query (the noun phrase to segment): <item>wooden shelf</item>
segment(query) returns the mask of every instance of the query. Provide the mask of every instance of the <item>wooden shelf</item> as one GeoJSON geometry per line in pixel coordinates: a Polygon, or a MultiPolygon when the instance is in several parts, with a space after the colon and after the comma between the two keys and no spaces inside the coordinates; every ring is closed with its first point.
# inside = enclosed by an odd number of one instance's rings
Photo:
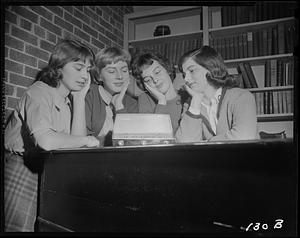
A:
{"type": "Polygon", "coordinates": [[[198,31],[181,34],[160,36],[148,38],[140,39],[136,40],[132,40],[128,41],[129,44],[140,43],[157,42],[169,40],[178,40],[191,39],[195,37],[199,37],[199,35],[202,35],[203,31],[201,30],[198,31]]]}
{"type": "Polygon", "coordinates": [[[272,91],[277,91],[292,90],[294,89],[294,86],[293,85],[290,85],[286,86],[276,86],[270,87],[254,88],[246,88],[250,91],[253,92],[257,92],[272,91]]]}
{"type": "Polygon", "coordinates": [[[260,28],[266,25],[270,26],[273,25],[275,26],[276,25],[280,22],[286,22],[295,20],[295,18],[293,17],[285,17],[287,18],[282,18],[274,19],[263,21],[247,23],[235,25],[225,26],[224,27],[212,28],[208,29],[209,33],[213,34],[215,37],[215,35],[224,34],[223,30],[224,31],[226,31],[226,34],[230,35],[228,34],[236,33],[237,31],[242,32],[247,32],[255,30],[260,28]]]}
{"type": "Polygon", "coordinates": [[[260,122],[278,121],[288,121],[293,120],[293,113],[284,113],[282,114],[263,114],[257,115],[257,121],[260,122]]]}
{"type": "Polygon", "coordinates": [[[267,61],[267,60],[276,59],[286,58],[293,57],[293,53],[287,53],[285,54],[270,55],[264,56],[253,57],[243,58],[239,58],[235,59],[225,60],[224,61],[225,64],[229,64],[231,65],[242,62],[251,62],[255,61],[256,63],[257,64],[267,61]]]}
{"type": "MultiPolygon", "coordinates": [[[[134,47],[138,47],[141,45],[167,43],[196,38],[202,38],[201,42],[205,45],[210,45],[210,39],[226,37],[227,36],[252,32],[257,32],[264,28],[276,28],[280,22],[284,25],[292,25],[296,24],[296,17],[283,17],[275,19],[266,20],[233,25],[214,28],[209,28],[209,6],[202,6],[200,11],[197,9],[182,9],[192,12],[192,14],[202,14],[201,30],[196,28],[189,30],[185,29],[181,30],[175,34],[166,36],[152,37],[141,39],[134,39],[134,24],[140,24],[142,21],[146,22],[150,20],[161,18],[163,14],[169,15],[172,11],[176,14],[171,16],[173,17],[180,13],[180,7],[176,6],[168,12],[166,9],[160,9],[159,12],[148,12],[144,15],[139,13],[130,15],[127,17],[124,25],[125,35],[124,40],[125,48],[131,45],[134,47]],[[127,36],[128,29],[130,29],[131,38],[127,36]]],[[[265,70],[264,66],[266,62],[273,59],[284,60],[292,60],[294,56],[293,53],[283,53],[285,54],[268,55],[252,57],[230,59],[224,60],[224,62],[228,68],[236,68],[239,63],[245,62],[249,62],[251,66],[253,66],[257,74],[255,77],[264,77],[265,70]]],[[[271,122],[294,121],[294,113],[283,113],[281,114],[265,114],[257,115],[257,122],[271,122]]],[[[259,92],[290,91],[294,90],[294,85],[288,85],[286,86],[263,87],[259,88],[247,88],[251,93],[259,92]]],[[[150,36],[152,35],[140,35],[140,38],[150,36]]],[[[178,69],[176,66],[176,71],[178,74],[178,69]]],[[[260,86],[265,85],[262,82],[260,86]]],[[[293,67],[297,67],[295,63],[293,67]]],[[[294,101],[294,95],[292,99],[294,101]]]]}

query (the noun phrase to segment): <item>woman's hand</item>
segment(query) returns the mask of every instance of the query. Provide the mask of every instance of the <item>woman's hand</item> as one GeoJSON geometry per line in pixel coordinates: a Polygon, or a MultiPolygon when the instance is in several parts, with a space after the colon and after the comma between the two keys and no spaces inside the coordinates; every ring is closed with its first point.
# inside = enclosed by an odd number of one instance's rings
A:
{"type": "Polygon", "coordinates": [[[184,86],[186,90],[192,97],[189,109],[193,114],[198,115],[200,114],[201,104],[201,103],[203,100],[204,94],[202,93],[196,92],[186,84],[184,86]]]}
{"type": "Polygon", "coordinates": [[[165,105],[166,105],[166,96],[163,94],[158,90],[154,87],[151,87],[149,84],[145,83],[146,90],[158,100],[158,104],[165,105]]]}
{"type": "Polygon", "coordinates": [[[71,92],[72,95],[74,100],[79,99],[85,99],[85,97],[90,87],[91,82],[91,78],[89,73],[88,75],[88,78],[85,83],[84,87],[79,91],[74,92],[76,91],[71,92]]]}
{"type": "Polygon", "coordinates": [[[125,81],[123,87],[120,92],[120,93],[117,94],[112,97],[112,101],[111,101],[114,106],[115,106],[116,111],[117,111],[124,108],[123,101],[123,99],[129,85],[129,79],[125,81]]]}
{"type": "Polygon", "coordinates": [[[86,143],[85,143],[87,147],[99,147],[100,143],[98,139],[96,137],[92,136],[88,136],[84,137],[86,138],[86,143]]]}

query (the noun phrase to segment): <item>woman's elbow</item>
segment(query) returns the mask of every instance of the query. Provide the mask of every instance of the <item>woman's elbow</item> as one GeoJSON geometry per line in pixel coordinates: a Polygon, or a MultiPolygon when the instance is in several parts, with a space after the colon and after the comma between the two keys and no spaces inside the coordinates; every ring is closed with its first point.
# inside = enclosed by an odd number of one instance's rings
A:
{"type": "Polygon", "coordinates": [[[46,151],[51,151],[49,150],[57,149],[56,147],[55,149],[55,144],[53,140],[47,136],[44,136],[42,135],[37,138],[37,145],[41,148],[46,151]]]}

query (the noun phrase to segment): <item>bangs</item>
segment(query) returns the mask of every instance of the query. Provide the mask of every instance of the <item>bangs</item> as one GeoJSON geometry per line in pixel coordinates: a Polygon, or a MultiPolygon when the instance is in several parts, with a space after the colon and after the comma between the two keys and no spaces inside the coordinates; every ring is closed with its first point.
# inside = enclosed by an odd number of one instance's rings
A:
{"type": "Polygon", "coordinates": [[[91,49],[90,49],[86,46],[78,42],[72,41],[63,41],[62,43],[58,45],[56,49],[54,51],[49,61],[49,65],[52,67],[57,68],[61,68],[66,64],[70,62],[82,61],[85,62],[88,60],[90,61],[91,65],[94,65],[94,54],[91,49]]]}
{"type": "Polygon", "coordinates": [[[145,65],[149,66],[153,64],[154,60],[155,59],[152,59],[151,55],[146,55],[143,57],[141,57],[138,63],[138,67],[143,67],[145,65]]]}
{"type": "Polygon", "coordinates": [[[79,47],[81,48],[77,49],[71,50],[71,56],[70,54],[71,61],[78,62],[76,61],[81,61],[85,63],[87,61],[89,61],[92,66],[94,63],[94,55],[92,51],[91,51],[87,48],[79,47]]]}
{"type": "Polygon", "coordinates": [[[128,63],[129,61],[129,57],[128,57],[125,55],[119,55],[113,56],[115,55],[111,55],[105,58],[103,58],[103,64],[105,65],[113,63],[116,63],[120,61],[124,61],[128,63]]]}
{"type": "Polygon", "coordinates": [[[131,58],[130,54],[123,50],[115,47],[109,47],[111,48],[104,49],[99,52],[96,56],[96,65],[98,68],[100,70],[106,66],[106,65],[119,62],[119,61],[123,61],[127,63],[128,67],[129,66],[131,58]]]}
{"type": "Polygon", "coordinates": [[[81,61],[85,63],[88,61],[88,63],[89,61],[91,65],[94,65],[93,57],[92,56],[88,54],[89,55],[84,54],[80,54],[75,57],[70,60],[75,62],[80,61],[81,61]]]}

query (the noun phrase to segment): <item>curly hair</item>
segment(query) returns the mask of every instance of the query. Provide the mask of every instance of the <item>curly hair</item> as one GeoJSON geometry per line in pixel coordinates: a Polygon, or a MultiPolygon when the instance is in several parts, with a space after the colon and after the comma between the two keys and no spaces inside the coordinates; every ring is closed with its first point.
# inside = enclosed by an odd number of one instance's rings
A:
{"type": "Polygon", "coordinates": [[[128,66],[130,65],[131,57],[129,53],[125,50],[118,47],[109,47],[103,49],[96,54],[95,61],[95,65],[96,67],[92,69],[92,79],[93,79],[95,83],[101,83],[100,80],[99,76],[102,69],[107,65],[112,63],[116,63],[120,61],[122,61],[126,62],[128,66]]]}
{"type": "Polygon", "coordinates": [[[63,76],[60,70],[62,68],[69,62],[75,62],[80,60],[84,61],[89,60],[92,66],[94,65],[95,56],[93,52],[89,47],[82,43],[76,40],[70,39],[63,39],[55,46],[54,50],[51,55],[47,66],[42,69],[38,74],[35,81],[41,81],[53,87],[58,87],[59,83],[63,76]]]}
{"type": "Polygon", "coordinates": [[[203,46],[199,49],[193,50],[187,52],[179,58],[179,63],[178,65],[179,71],[183,73],[182,65],[189,59],[193,59],[196,63],[200,65],[209,71],[206,75],[207,80],[209,84],[216,88],[223,87],[229,87],[227,88],[236,87],[239,85],[239,78],[234,75],[230,75],[227,70],[227,68],[221,56],[216,50],[209,46],[203,46]]]}
{"type": "Polygon", "coordinates": [[[148,65],[152,65],[153,61],[153,60],[157,61],[160,65],[164,67],[170,76],[170,77],[172,81],[175,79],[176,75],[175,69],[173,64],[166,58],[158,53],[152,53],[154,52],[148,50],[144,50],[136,55],[132,61],[131,65],[132,73],[132,74],[137,80],[138,85],[143,85],[142,72],[142,70],[143,66],[148,65]]]}

